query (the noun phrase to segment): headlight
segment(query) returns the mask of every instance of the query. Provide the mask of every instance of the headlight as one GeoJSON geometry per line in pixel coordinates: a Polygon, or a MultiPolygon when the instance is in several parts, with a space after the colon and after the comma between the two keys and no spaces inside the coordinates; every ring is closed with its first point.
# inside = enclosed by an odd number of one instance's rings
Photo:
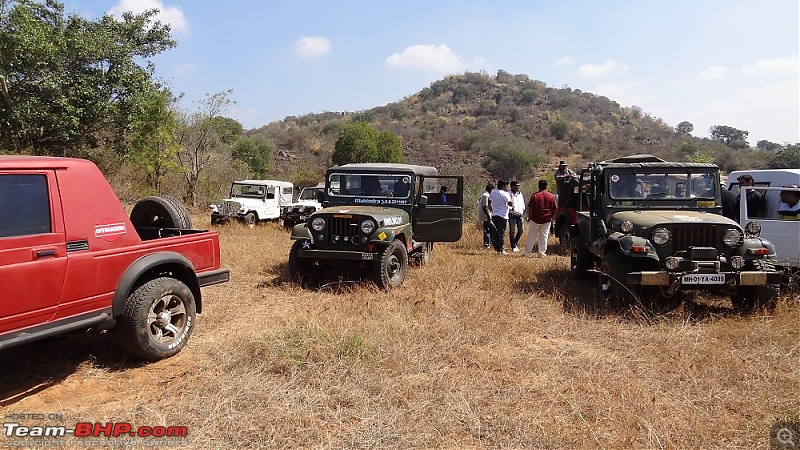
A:
{"type": "Polygon", "coordinates": [[[759,236],[762,227],[759,223],[755,221],[751,221],[746,225],[745,230],[749,235],[755,237],[759,236]]]}
{"type": "Polygon", "coordinates": [[[742,239],[742,233],[736,229],[729,229],[724,232],[723,238],[723,243],[730,247],[735,247],[739,244],[742,239]]]}
{"type": "Polygon", "coordinates": [[[367,219],[363,221],[362,221],[360,225],[360,227],[361,231],[365,234],[371,234],[375,229],[375,223],[371,220],[367,219]]]}
{"type": "Polygon", "coordinates": [[[674,270],[678,268],[679,264],[679,259],[673,256],[670,256],[665,259],[665,264],[666,268],[670,270],[674,270]]]}
{"type": "Polygon", "coordinates": [[[745,261],[743,257],[739,256],[733,256],[730,261],[732,266],[735,270],[740,270],[744,267],[745,263],[745,261]]]}
{"type": "Polygon", "coordinates": [[[671,234],[667,229],[663,228],[658,228],[653,231],[652,237],[652,241],[656,244],[662,246],[669,242],[671,238],[671,234]]]}
{"type": "Polygon", "coordinates": [[[312,228],[316,231],[322,231],[325,227],[325,220],[321,217],[317,217],[312,220],[311,224],[312,228]]]}
{"type": "Polygon", "coordinates": [[[625,233],[630,233],[633,229],[633,223],[628,220],[624,220],[621,224],[620,229],[625,233]]]}
{"type": "Polygon", "coordinates": [[[305,209],[305,213],[312,213],[316,211],[316,208],[312,206],[306,206],[305,209]]]}

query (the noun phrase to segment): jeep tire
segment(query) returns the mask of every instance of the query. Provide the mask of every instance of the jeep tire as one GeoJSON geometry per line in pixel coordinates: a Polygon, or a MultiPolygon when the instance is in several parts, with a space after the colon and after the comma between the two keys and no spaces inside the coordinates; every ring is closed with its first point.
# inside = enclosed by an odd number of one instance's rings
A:
{"type": "Polygon", "coordinates": [[[192,223],[188,212],[184,205],[176,198],[164,195],[153,196],[147,197],[137,202],[131,212],[130,217],[132,224],[136,227],[172,228],[185,229],[192,229],[192,223]]]}
{"type": "Polygon", "coordinates": [[[570,266],[572,274],[577,277],[585,277],[592,266],[593,258],[592,254],[585,247],[580,235],[572,236],[570,247],[570,266]]]}
{"type": "Polygon", "coordinates": [[[627,274],[633,271],[633,264],[629,257],[616,253],[607,253],[603,258],[600,265],[600,274],[598,274],[598,284],[603,295],[607,298],[609,305],[613,308],[623,308],[629,306],[636,298],[638,294],[636,286],[630,286],[626,284],[627,274]]]}
{"type": "Polygon", "coordinates": [[[313,259],[307,258],[302,258],[298,255],[305,241],[301,240],[295,240],[292,246],[289,255],[288,266],[290,277],[302,286],[307,286],[315,282],[319,279],[318,271],[320,268],[314,265],[313,259]]]}
{"type": "Polygon", "coordinates": [[[117,320],[117,329],[121,346],[129,353],[144,360],[155,361],[176,355],[183,348],[191,335],[194,327],[196,312],[195,299],[189,287],[178,279],[167,277],[160,277],[149,281],[138,287],[127,299],[123,313],[117,320]]]}
{"type": "Polygon", "coordinates": [[[244,224],[251,228],[255,226],[258,221],[256,214],[253,212],[248,212],[243,218],[243,220],[244,224]]]}
{"type": "Polygon", "coordinates": [[[406,248],[401,241],[395,240],[384,249],[381,253],[378,261],[373,264],[373,279],[377,286],[384,289],[399,287],[403,283],[408,267],[408,256],[406,248]]]}

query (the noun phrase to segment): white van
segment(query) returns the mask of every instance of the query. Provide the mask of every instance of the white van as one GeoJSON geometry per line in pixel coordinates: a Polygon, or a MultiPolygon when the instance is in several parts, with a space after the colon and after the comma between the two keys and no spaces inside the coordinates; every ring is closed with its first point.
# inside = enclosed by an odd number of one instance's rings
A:
{"type": "Polygon", "coordinates": [[[777,266],[800,269],[800,221],[788,220],[780,220],[778,215],[779,199],[780,191],[796,191],[800,192],[800,188],[788,189],[783,186],[792,185],[800,186],[800,169],[767,169],[763,170],[735,171],[729,174],[726,184],[727,189],[739,194],[741,189],[736,178],[742,175],[749,174],[754,178],[756,190],[763,194],[766,205],[764,218],[747,218],[747,211],[746,196],[740,196],[740,225],[745,228],[750,222],[754,222],[761,227],[760,236],[768,240],[774,244],[777,254],[777,266]]]}

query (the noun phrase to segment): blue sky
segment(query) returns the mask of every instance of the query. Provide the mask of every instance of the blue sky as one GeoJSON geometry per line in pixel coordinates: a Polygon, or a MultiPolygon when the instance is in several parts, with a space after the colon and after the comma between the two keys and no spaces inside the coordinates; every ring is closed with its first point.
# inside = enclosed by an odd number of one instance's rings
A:
{"type": "Polygon", "coordinates": [[[177,47],[153,58],[158,76],[169,83],[175,93],[185,93],[184,109],[194,109],[205,95],[233,89],[233,105],[226,115],[239,120],[248,130],[288,116],[327,111],[359,111],[403,99],[449,74],[483,71],[494,76],[499,68],[513,74],[525,74],[552,87],[568,87],[605,96],[625,106],[635,106],[673,126],[686,119],[694,125],[693,135],[707,138],[710,125],[726,125],[748,131],[751,146],[763,139],[779,143],[800,143],[800,9],[798,0],[546,1],[426,1],[408,0],[401,2],[312,0],[308,1],[114,0],[66,0],[66,11],[92,18],[154,8],[161,10],[160,21],[170,23],[177,47]]]}

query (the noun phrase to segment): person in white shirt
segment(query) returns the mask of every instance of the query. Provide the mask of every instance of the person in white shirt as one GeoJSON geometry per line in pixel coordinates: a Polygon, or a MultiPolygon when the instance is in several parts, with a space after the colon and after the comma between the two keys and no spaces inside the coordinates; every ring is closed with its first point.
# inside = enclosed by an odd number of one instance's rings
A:
{"type": "Polygon", "coordinates": [[[519,183],[516,181],[511,181],[510,186],[510,193],[513,204],[509,212],[509,240],[512,251],[519,252],[518,243],[524,231],[523,225],[524,221],[523,219],[525,210],[525,202],[523,194],[519,190],[519,183]]]}
{"type": "Polygon", "coordinates": [[[508,224],[509,211],[513,204],[510,193],[508,192],[509,184],[507,180],[499,180],[497,184],[497,188],[490,193],[490,199],[492,206],[492,215],[491,219],[495,227],[493,239],[493,245],[496,252],[500,254],[508,254],[504,249],[505,232],[508,224]]]}

